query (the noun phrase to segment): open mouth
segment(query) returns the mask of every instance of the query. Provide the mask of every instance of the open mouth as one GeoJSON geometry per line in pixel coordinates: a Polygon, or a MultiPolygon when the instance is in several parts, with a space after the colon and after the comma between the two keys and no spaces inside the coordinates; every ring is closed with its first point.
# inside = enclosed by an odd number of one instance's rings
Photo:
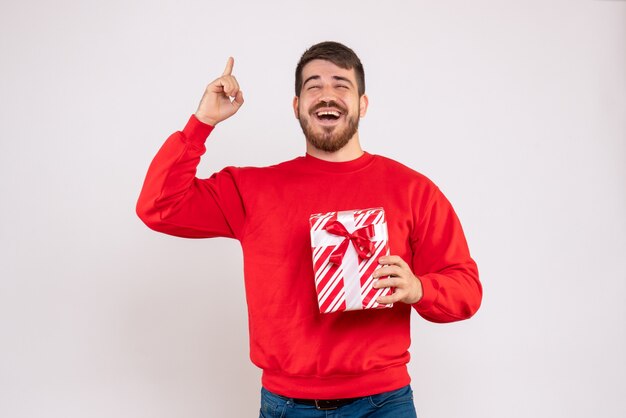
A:
{"type": "Polygon", "coordinates": [[[326,109],[322,110],[318,110],[314,112],[314,113],[316,117],[319,121],[324,122],[331,123],[340,119],[343,113],[341,111],[334,109],[326,109]]]}

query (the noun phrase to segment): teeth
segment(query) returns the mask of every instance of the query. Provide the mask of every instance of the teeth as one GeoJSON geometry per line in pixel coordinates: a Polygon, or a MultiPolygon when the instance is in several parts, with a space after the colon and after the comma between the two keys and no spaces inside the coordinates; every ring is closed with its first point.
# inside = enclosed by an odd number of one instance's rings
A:
{"type": "Polygon", "coordinates": [[[330,115],[335,117],[339,117],[339,112],[335,111],[322,111],[317,113],[317,116],[321,116],[330,115]]]}

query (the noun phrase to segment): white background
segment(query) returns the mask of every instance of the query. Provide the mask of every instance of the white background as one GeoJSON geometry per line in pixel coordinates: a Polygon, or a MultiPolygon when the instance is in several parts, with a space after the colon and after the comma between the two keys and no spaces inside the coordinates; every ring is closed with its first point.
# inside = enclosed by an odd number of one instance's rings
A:
{"type": "Polygon", "coordinates": [[[206,84],[221,74],[228,55],[236,57],[235,71],[247,99],[242,111],[216,129],[198,174],[203,178],[227,165],[268,165],[304,154],[304,140],[291,110],[294,65],[307,47],[322,40],[338,40],[352,47],[364,62],[371,107],[359,130],[364,149],[402,162],[434,179],[455,206],[480,269],[485,292],[482,309],[471,321],[437,326],[414,316],[411,372],[418,415],[425,418],[576,417],[624,417],[626,412],[626,111],[626,1],[315,1],[82,1],[1,1],[0,15],[0,417],[73,417],[256,417],[261,374],[248,360],[247,320],[240,249],[236,240],[182,240],[148,231],[133,212],[149,161],[169,134],[182,128],[195,109],[206,84]]]}

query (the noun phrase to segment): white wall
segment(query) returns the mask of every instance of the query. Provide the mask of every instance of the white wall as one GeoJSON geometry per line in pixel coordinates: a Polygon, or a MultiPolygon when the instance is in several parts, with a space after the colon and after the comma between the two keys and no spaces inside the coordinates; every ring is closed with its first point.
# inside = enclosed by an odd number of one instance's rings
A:
{"type": "Polygon", "coordinates": [[[249,361],[240,247],[234,240],[180,240],[150,232],[134,215],[134,205],[151,157],[170,133],[181,128],[197,105],[205,85],[221,73],[227,55],[236,56],[235,72],[247,97],[244,109],[216,131],[200,170],[204,177],[227,165],[265,165],[304,154],[304,139],[292,114],[293,70],[301,53],[314,42],[331,39],[351,45],[364,61],[371,107],[361,126],[361,141],[368,151],[390,156],[430,176],[458,209],[486,291],[483,307],[471,321],[437,326],[414,316],[411,371],[419,416],[431,418],[562,417],[625,416],[626,289],[626,1],[362,1],[302,2],[270,0],[256,2],[174,1],[2,1],[0,9],[0,417],[251,417],[257,415],[260,374],[249,361]]]}

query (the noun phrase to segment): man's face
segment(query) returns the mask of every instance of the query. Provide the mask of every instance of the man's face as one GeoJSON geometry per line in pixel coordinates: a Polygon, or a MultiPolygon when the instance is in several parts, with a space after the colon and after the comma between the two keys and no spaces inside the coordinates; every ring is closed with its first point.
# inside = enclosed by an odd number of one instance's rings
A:
{"type": "Polygon", "coordinates": [[[359,97],[357,84],[354,69],[343,69],[328,61],[318,59],[307,63],[302,70],[302,78],[303,82],[300,97],[295,97],[293,105],[295,114],[299,121],[307,141],[317,149],[327,152],[335,152],[344,147],[355,135],[358,129],[359,118],[364,116],[367,109],[367,99],[365,95],[359,97]]]}

